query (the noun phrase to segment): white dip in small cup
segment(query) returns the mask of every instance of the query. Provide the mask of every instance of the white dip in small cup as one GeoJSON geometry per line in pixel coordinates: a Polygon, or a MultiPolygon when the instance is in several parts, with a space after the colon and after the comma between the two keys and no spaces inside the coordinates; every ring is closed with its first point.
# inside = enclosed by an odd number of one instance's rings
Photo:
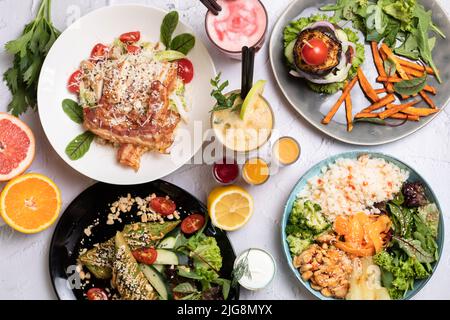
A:
{"type": "Polygon", "coordinates": [[[244,273],[239,282],[241,286],[249,290],[258,290],[266,287],[273,279],[275,275],[276,271],[276,266],[275,261],[271,254],[261,249],[252,248],[245,251],[235,260],[234,267],[235,269],[241,262],[245,262],[245,259],[247,259],[248,269],[249,273],[244,273]]]}

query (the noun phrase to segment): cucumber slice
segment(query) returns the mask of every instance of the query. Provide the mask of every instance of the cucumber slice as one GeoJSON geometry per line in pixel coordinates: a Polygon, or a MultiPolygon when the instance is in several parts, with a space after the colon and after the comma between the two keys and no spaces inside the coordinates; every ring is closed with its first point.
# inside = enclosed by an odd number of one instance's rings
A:
{"type": "Polygon", "coordinates": [[[339,41],[340,40],[342,42],[347,42],[348,40],[348,39],[347,35],[345,31],[341,29],[336,29],[335,34],[339,41]]]}
{"type": "Polygon", "coordinates": [[[294,56],[294,48],[296,41],[296,39],[292,41],[286,46],[284,53],[286,58],[290,64],[295,65],[294,56]]]}
{"type": "Polygon", "coordinates": [[[180,254],[170,250],[164,249],[156,249],[157,253],[157,258],[154,264],[169,265],[187,265],[188,263],[188,258],[186,255],[180,254]]]}
{"type": "Polygon", "coordinates": [[[160,296],[162,300],[170,300],[174,297],[172,297],[172,293],[170,292],[168,284],[163,275],[159,272],[152,266],[146,265],[144,264],[140,264],[140,266],[141,270],[149,282],[158,293],[160,296]]]}
{"type": "Polygon", "coordinates": [[[159,272],[162,274],[164,274],[164,272],[165,266],[163,265],[159,265],[153,264],[152,266],[159,272]]]}
{"type": "Polygon", "coordinates": [[[174,249],[177,239],[178,238],[174,237],[170,236],[171,237],[167,237],[160,242],[157,247],[159,249],[174,249]]]}
{"type": "Polygon", "coordinates": [[[170,61],[179,60],[185,57],[186,56],[182,53],[177,51],[171,50],[168,50],[164,51],[160,51],[155,53],[154,58],[159,61],[170,61]]]}

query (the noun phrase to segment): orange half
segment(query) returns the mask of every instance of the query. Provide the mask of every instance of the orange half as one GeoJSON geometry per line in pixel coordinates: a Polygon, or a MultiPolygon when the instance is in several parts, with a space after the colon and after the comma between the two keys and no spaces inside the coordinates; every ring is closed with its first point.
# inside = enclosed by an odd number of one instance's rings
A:
{"type": "Polygon", "coordinates": [[[1,192],[0,197],[0,212],[1,216],[8,225],[19,232],[30,234],[38,233],[46,229],[56,221],[61,209],[61,194],[59,189],[53,181],[47,177],[40,174],[30,173],[18,177],[10,181],[1,192]]]}

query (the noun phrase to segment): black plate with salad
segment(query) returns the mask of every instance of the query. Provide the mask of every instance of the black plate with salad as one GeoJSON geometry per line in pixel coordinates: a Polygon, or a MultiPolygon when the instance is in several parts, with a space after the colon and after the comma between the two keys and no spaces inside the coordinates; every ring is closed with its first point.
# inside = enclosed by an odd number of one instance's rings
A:
{"type": "Polygon", "coordinates": [[[224,231],[212,227],[207,218],[207,209],[198,199],[182,189],[165,181],[158,180],[146,184],[131,186],[118,186],[98,183],[85,190],[68,207],[57,225],[50,247],[50,274],[56,294],[60,299],[97,300],[123,299],[128,300],[238,300],[240,288],[231,286],[233,263],[236,257],[233,249],[224,231]]]}

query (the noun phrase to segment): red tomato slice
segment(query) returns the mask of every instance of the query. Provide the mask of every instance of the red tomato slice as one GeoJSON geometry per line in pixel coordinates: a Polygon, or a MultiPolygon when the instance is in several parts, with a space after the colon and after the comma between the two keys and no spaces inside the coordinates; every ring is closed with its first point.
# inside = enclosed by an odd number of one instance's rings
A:
{"type": "Polygon", "coordinates": [[[164,216],[170,215],[173,214],[176,209],[176,204],[171,200],[167,199],[164,197],[157,197],[153,199],[152,199],[150,203],[152,209],[156,212],[164,216]]]}
{"type": "Polygon", "coordinates": [[[304,44],[302,48],[301,53],[303,59],[307,64],[312,65],[319,65],[323,64],[326,60],[328,55],[329,50],[325,42],[317,38],[313,38],[304,44]]]}
{"type": "Polygon", "coordinates": [[[139,41],[141,36],[139,31],[135,31],[137,32],[130,32],[122,34],[119,38],[121,42],[129,44],[134,43],[139,41]]]}
{"type": "Polygon", "coordinates": [[[183,82],[186,84],[191,82],[194,76],[194,69],[193,65],[191,61],[185,58],[178,60],[178,76],[182,78],[183,82]]]}
{"type": "Polygon", "coordinates": [[[108,53],[109,49],[109,47],[100,43],[96,45],[95,45],[91,53],[91,60],[92,60],[96,61],[105,59],[108,53]]]}
{"type": "Polygon", "coordinates": [[[103,289],[97,288],[92,288],[88,290],[87,295],[88,300],[108,300],[108,297],[106,293],[103,289]]]}
{"type": "Polygon", "coordinates": [[[79,93],[80,89],[80,85],[81,77],[82,72],[80,70],[76,70],[69,78],[67,87],[70,92],[75,94],[79,93]]]}
{"type": "Polygon", "coordinates": [[[182,221],[181,225],[181,229],[183,233],[188,234],[192,234],[196,232],[202,228],[205,223],[205,217],[201,214],[192,214],[187,217],[182,221]]]}
{"type": "Polygon", "coordinates": [[[142,248],[134,251],[132,253],[137,262],[142,263],[149,265],[152,265],[156,260],[158,254],[157,253],[156,249],[152,248],[142,248]]]}
{"type": "Polygon", "coordinates": [[[127,52],[133,54],[135,53],[139,53],[141,51],[141,47],[133,45],[127,45],[127,52]]]}

